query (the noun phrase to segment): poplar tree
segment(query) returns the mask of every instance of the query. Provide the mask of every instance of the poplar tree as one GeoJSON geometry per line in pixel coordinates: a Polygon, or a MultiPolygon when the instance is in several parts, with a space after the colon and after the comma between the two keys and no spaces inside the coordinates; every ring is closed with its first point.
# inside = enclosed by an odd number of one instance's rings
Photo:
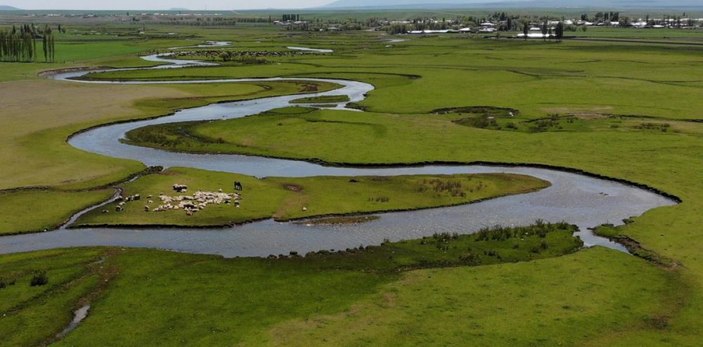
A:
{"type": "Polygon", "coordinates": [[[564,34],[564,26],[563,22],[559,22],[556,27],[555,32],[556,37],[559,42],[561,42],[562,39],[564,34]]]}
{"type": "Polygon", "coordinates": [[[54,61],[55,57],[55,48],[54,37],[51,29],[47,25],[41,33],[34,25],[25,24],[18,27],[14,26],[10,29],[0,30],[0,61],[15,62],[32,62],[36,61],[38,57],[37,46],[37,38],[41,37],[42,41],[42,45],[45,61],[54,61]]]}

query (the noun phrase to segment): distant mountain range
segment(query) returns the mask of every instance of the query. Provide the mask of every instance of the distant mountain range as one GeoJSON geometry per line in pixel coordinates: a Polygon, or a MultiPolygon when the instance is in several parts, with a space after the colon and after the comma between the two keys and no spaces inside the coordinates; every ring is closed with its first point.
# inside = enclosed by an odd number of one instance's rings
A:
{"type": "Polygon", "coordinates": [[[327,8],[344,8],[348,9],[363,8],[391,9],[396,8],[428,9],[445,8],[517,8],[588,8],[621,9],[633,8],[644,9],[703,9],[703,1],[699,0],[577,0],[459,0],[441,0],[434,2],[430,0],[339,0],[323,7],[327,8]]]}
{"type": "Polygon", "coordinates": [[[0,5],[0,11],[11,11],[20,10],[19,8],[13,7],[12,6],[0,5]]]}

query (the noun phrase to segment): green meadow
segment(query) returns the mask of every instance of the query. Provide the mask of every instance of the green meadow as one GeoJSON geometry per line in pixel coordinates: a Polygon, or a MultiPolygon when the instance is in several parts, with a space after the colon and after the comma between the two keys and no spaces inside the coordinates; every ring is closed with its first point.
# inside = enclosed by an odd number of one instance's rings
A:
{"type": "MultiPolygon", "coordinates": [[[[572,253],[581,247],[581,242],[571,236],[573,226],[559,224],[541,224],[531,227],[513,229],[487,230],[473,236],[437,235],[420,240],[399,242],[336,253],[321,253],[275,259],[222,259],[217,257],[178,254],[155,251],[114,249],[60,250],[5,256],[0,259],[0,277],[3,318],[3,344],[13,345],[42,344],[55,339],[52,331],[58,332],[71,318],[69,311],[77,303],[85,303],[101,298],[90,307],[95,316],[59,344],[72,345],[176,344],[181,343],[200,345],[273,342],[279,324],[322,314],[334,314],[373,297],[385,287],[414,273],[413,269],[487,266],[544,259],[572,253]],[[44,273],[48,280],[46,285],[33,287],[28,284],[37,273],[44,273]],[[36,329],[14,329],[19,324],[36,329]],[[85,336],[80,330],[91,332],[85,336]]],[[[641,295],[644,300],[659,289],[655,289],[641,295]]]]}
{"type": "Polygon", "coordinates": [[[16,192],[0,192],[0,207],[3,211],[3,218],[0,222],[0,235],[53,230],[59,227],[62,223],[67,222],[72,215],[80,211],[82,206],[91,206],[106,200],[114,194],[110,189],[74,192],[68,191],[55,191],[31,190],[16,192]]]}
{"type": "Polygon", "coordinates": [[[117,203],[92,211],[77,222],[78,226],[111,225],[224,226],[271,218],[281,221],[328,215],[343,215],[427,208],[464,204],[506,195],[531,192],[547,187],[550,183],[529,176],[501,174],[481,175],[368,177],[357,177],[353,179],[342,177],[286,178],[271,177],[262,179],[240,175],[174,168],[161,173],[147,176],[125,186],[124,196],[140,195],[144,199],[124,204],[124,211],[116,212],[117,203]],[[197,191],[214,192],[224,191],[234,193],[233,181],[241,182],[245,189],[240,192],[242,202],[237,208],[232,200],[230,204],[212,204],[191,217],[181,209],[154,212],[161,204],[160,195],[172,196],[191,195],[197,191]],[[177,193],[172,190],[173,184],[186,184],[189,192],[177,193]]]}
{"type": "MultiPolygon", "coordinates": [[[[442,235],[356,250],[272,259],[232,259],[149,250],[113,248],[66,249],[0,256],[0,345],[228,345],[453,345],[584,346],[697,345],[702,341],[700,315],[703,306],[703,260],[700,256],[703,215],[703,138],[703,50],[700,31],[647,32],[605,28],[578,34],[599,40],[554,42],[484,39],[477,36],[404,36],[405,42],[388,43],[393,37],[381,32],[297,33],[266,26],[209,29],[180,26],[150,26],[143,38],[134,33],[140,26],[116,25],[99,28],[79,27],[58,36],[57,63],[0,63],[1,126],[0,131],[0,234],[54,229],[73,213],[108,198],[118,186],[128,194],[156,197],[178,183],[205,190],[229,189],[234,175],[178,168],[120,183],[145,169],[142,164],[78,151],[65,142],[71,134],[99,124],[164,115],[179,109],[219,102],[309,92],[304,83],[273,82],[200,85],[119,86],[85,85],[45,80],[36,74],[42,71],[83,66],[148,66],[137,55],[216,40],[232,41],[235,45],[224,50],[280,52],[291,46],[335,49],[333,54],[268,55],[260,65],[229,61],[218,67],[115,72],[88,75],[92,79],[174,80],[280,76],[353,79],[370,83],[377,87],[356,107],[367,112],[286,108],[238,120],[177,124],[139,129],[129,134],[129,142],[173,151],[246,154],[352,164],[411,164],[429,162],[482,162],[542,164],[573,168],[643,184],[680,197],[682,204],[652,210],[620,227],[600,230],[611,237],[630,237],[653,257],[639,257],[603,248],[583,249],[566,225],[539,225],[522,230],[524,237],[442,235]],[[72,319],[72,311],[90,303],[89,316],[66,337],[55,337],[72,319]],[[29,286],[32,279],[43,274],[49,279],[45,285],[29,286]],[[607,41],[611,38],[634,39],[640,42],[607,41]]],[[[94,211],[78,221],[83,225],[116,224],[222,225],[262,218],[290,219],[313,216],[443,206],[537,189],[545,183],[527,177],[397,177],[386,180],[315,177],[302,179],[236,177],[245,184],[241,208],[218,205],[187,217],[183,212],[145,213],[143,202],[128,204],[123,213],[94,211]],[[434,179],[460,181],[465,188],[481,182],[486,187],[462,196],[417,193],[434,179]]],[[[332,90],[336,85],[318,84],[317,90],[332,90]]],[[[340,100],[309,99],[303,102],[322,103],[340,100]]]]}

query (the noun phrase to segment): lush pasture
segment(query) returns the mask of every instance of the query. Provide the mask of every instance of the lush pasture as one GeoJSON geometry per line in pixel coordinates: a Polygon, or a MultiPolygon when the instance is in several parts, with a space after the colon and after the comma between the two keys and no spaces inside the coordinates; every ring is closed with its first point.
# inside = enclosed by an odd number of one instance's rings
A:
{"type": "Polygon", "coordinates": [[[115,212],[117,202],[102,209],[93,211],[78,221],[78,225],[183,225],[198,226],[239,224],[256,220],[271,218],[286,220],[333,214],[349,214],[424,208],[454,205],[506,195],[524,193],[541,189],[547,186],[547,182],[528,176],[512,175],[401,176],[397,177],[359,177],[352,180],[342,177],[288,178],[271,178],[259,179],[247,176],[185,169],[170,169],[163,173],[148,176],[125,186],[124,196],[139,194],[144,199],[126,204],[124,212],[115,212]],[[168,196],[191,195],[197,191],[216,192],[220,190],[233,193],[233,181],[241,182],[244,188],[240,207],[230,204],[211,205],[191,217],[182,210],[152,212],[162,203],[159,198],[160,193],[168,196]],[[173,184],[186,184],[189,188],[189,192],[181,194],[172,191],[173,184]],[[145,212],[145,206],[150,207],[150,212],[145,212]]]}
{"type": "MultiPolygon", "coordinates": [[[[331,163],[374,164],[387,163],[405,164],[438,161],[453,162],[491,161],[499,155],[507,162],[518,162],[527,155],[533,158],[529,162],[547,164],[552,163],[559,147],[571,150],[563,153],[567,160],[573,151],[584,152],[584,156],[574,157],[567,166],[573,166],[589,152],[596,153],[614,145],[629,151],[647,151],[675,142],[697,147],[703,133],[703,125],[699,123],[624,117],[608,117],[593,115],[568,116],[535,120],[520,116],[497,118],[497,125],[485,128],[464,124],[463,120],[479,118],[483,115],[458,113],[405,115],[331,110],[317,111],[299,108],[272,111],[255,117],[233,120],[202,123],[183,123],[139,129],[128,133],[128,141],[141,145],[172,150],[194,152],[238,153],[325,161],[331,163]],[[355,141],[339,142],[340,133],[355,141]],[[587,138],[600,139],[593,143],[587,138]],[[539,148],[551,150],[541,153],[539,148]],[[523,148],[519,151],[505,150],[523,148]]],[[[696,151],[692,150],[687,154],[695,157],[696,151]]],[[[602,158],[607,162],[613,158],[602,158]]],[[[624,152],[620,158],[625,159],[624,152]]]]}
{"type": "MultiPolygon", "coordinates": [[[[91,78],[194,78],[296,76],[359,79],[377,87],[361,105],[373,113],[330,111],[263,115],[237,121],[181,126],[203,137],[222,139],[221,145],[182,140],[197,151],[228,151],[354,163],[412,163],[430,161],[460,161],[527,162],[571,167],[646,184],[682,197],[681,205],[653,210],[610,233],[628,235],[646,248],[674,261],[667,269],[628,255],[594,248],[558,258],[503,265],[417,270],[399,273],[381,265],[388,260],[400,265],[400,249],[388,249],[362,271],[352,263],[359,255],[282,260],[224,259],[150,251],[80,250],[43,252],[0,257],[0,278],[18,278],[17,284],[0,290],[0,297],[33,299],[26,304],[5,300],[0,326],[7,345],[40,343],[64,326],[82,297],[95,290],[99,276],[115,276],[97,296],[88,320],[62,342],[68,345],[99,344],[263,344],[461,344],[472,340],[478,345],[696,345],[701,341],[700,313],[703,308],[703,265],[700,254],[703,201],[701,124],[685,121],[703,119],[703,49],[692,45],[566,41],[559,44],[536,41],[486,40],[457,36],[435,37],[408,37],[409,41],[391,44],[383,33],[292,34],[257,28],[194,30],[198,37],[152,39],[133,43],[94,40],[90,57],[47,67],[136,63],[135,52],[189,44],[202,39],[232,40],[239,50],[281,50],[290,45],[336,49],[334,54],[270,58],[269,64],[101,74],[91,78]],[[498,118],[496,127],[477,127],[475,122],[457,122],[477,114],[433,114],[436,109],[466,106],[499,106],[521,111],[515,119],[498,118]],[[27,287],[32,271],[47,269],[50,287],[27,287]],[[120,269],[101,274],[91,264],[107,256],[103,269],[120,269]],[[551,117],[540,131],[531,130],[537,120],[551,117]],[[17,329],[31,322],[38,329],[17,329]],[[340,144],[339,138],[355,139],[340,144]]],[[[139,164],[82,153],[65,144],[66,137],[79,129],[110,121],[150,116],[215,101],[297,92],[296,87],[280,86],[265,92],[253,84],[221,86],[87,86],[47,81],[14,81],[0,84],[3,100],[0,159],[0,188],[47,185],[64,189],[93,187],[121,179],[144,168],[139,164]]],[[[2,64],[1,80],[36,79],[35,72],[47,68],[45,64],[2,64]]],[[[167,189],[171,183],[150,176],[127,187],[167,189]]],[[[152,134],[171,137],[173,129],[147,129],[152,134]]],[[[184,34],[192,28],[168,28],[157,31],[184,34]]],[[[182,180],[200,180],[209,173],[183,175],[182,180]]],[[[417,239],[411,248],[428,246],[417,239]]],[[[685,40],[698,40],[694,31],[685,40]]]]}
{"type": "Polygon", "coordinates": [[[634,29],[624,30],[620,28],[606,27],[591,27],[584,31],[569,32],[564,35],[582,38],[592,38],[596,39],[605,38],[609,38],[633,40],[660,40],[671,44],[682,43],[703,43],[703,30],[699,28],[697,29],[676,30],[672,29],[634,29]]]}
{"type": "MultiPolygon", "coordinates": [[[[69,309],[92,303],[91,317],[64,341],[67,345],[120,345],[138,343],[217,345],[236,343],[261,343],[270,339],[269,331],[280,324],[303,317],[313,317],[320,314],[334,314],[372,295],[383,286],[414,274],[416,268],[488,265],[549,258],[571,253],[582,244],[571,236],[572,228],[567,225],[543,225],[517,230],[485,231],[486,240],[476,236],[439,235],[421,240],[395,243],[337,254],[324,253],[280,259],[231,259],[140,250],[59,250],[1,257],[0,277],[7,285],[0,290],[2,317],[3,343],[23,345],[47,341],[70,321],[69,309]],[[49,280],[45,286],[29,287],[32,276],[43,271],[49,280]],[[28,322],[41,329],[11,329],[22,322],[28,322]],[[494,235],[502,238],[504,242],[491,239],[494,235]],[[505,239],[505,234],[520,234],[505,239]]],[[[645,265],[642,261],[620,256],[629,263],[645,265]]],[[[641,297],[645,299],[659,289],[648,289],[641,297]]]]}
{"type": "Polygon", "coordinates": [[[702,102],[699,96],[703,74],[696,67],[701,61],[699,48],[686,46],[652,45],[633,43],[571,42],[555,43],[481,40],[456,37],[411,37],[408,41],[390,45],[379,38],[361,43],[353,40],[340,46],[346,38],[341,36],[336,44],[331,40],[326,42],[312,36],[304,39],[300,36],[301,43],[316,43],[315,48],[336,47],[339,52],[333,55],[313,55],[281,60],[272,60],[273,64],[177,70],[118,72],[96,75],[92,78],[133,78],[137,79],[287,76],[319,76],[363,79],[362,74],[417,75],[422,77],[408,81],[408,85],[377,89],[363,104],[371,110],[396,113],[427,112],[438,108],[483,105],[513,107],[530,116],[542,116],[558,112],[593,112],[683,118],[702,118],[702,102]]]}
{"type": "Polygon", "coordinates": [[[0,221],[0,235],[30,232],[37,232],[56,229],[62,223],[66,221],[83,206],[92,206],[108,199],[114,193],[111,189],[73,192],[69,191],[34,190],[14,192],[0,192],[0,208],[3,212],[3,217],[0,221]]]}
{"type": "MultiPolygon", "coordinates": [[[[314,341],[341,343],[413,344],[419,341],[443,341],[460,344],[470,339],[480,345],[499,344],[540,345],[610,343],[625,334],[638,334],[656,326],[660,316],[667,316],[677,309],[658,299],[676,288],[675,274],[662,271],[637,258],[601,249],[588,250],[559,258],[512,264],[474,267],[456,267],[398,272],[393,268],[413,266],[424,255],[442,255],[431,237],[424,246],[419,242],[394,244],[345,255],[319,255],[303,259],[256,260],[252,259],[225,260],[213,257],[135,250],[126,250],[108,253],[103,250],[64,250],[3,257],[0,270],[3,277],[17,282],[0,291],[4,303],[19,307],[4,318],[3,344],[34,344],[59,331],[71,318],[69,311],[79,297],[97,296],[87,320],[61,343],[69,345],[153,343],[206,345],[241,344],[304,344],[314,341]],[[28,287],[32,272],[45,269],[50,283],[42,287],[28,287]],[[16,322],[35,322],[37,329],[12,329],[16,322]],[[106,284],[106,293],[94,284],[96,278],[106,284]],[[70,276],[82,278],[87,282],[67,282],[70,276]],[[452,321],[461,321],[462,329],[455,329],[452,321]],[[617,287],[618,291],[610,291],[604,282],[617,287]],[[42,296],[46,292],[63,293],[42,296]],[[99,265],[90,265],[103,259],[99,265]]],[[[570,250],[573,245],[563,232],[549,237],[549,251],[570,250]]],[[[449,243],[464,242],[479,251],[486,245],[469,239],[449,243]]],[[[529,258],[550,257],[559,253],[539,255],[523,248],[529,258]]],[[[541,243],[538,237],[521,242],[541,243]]]]}
{"type": "MultiPolygon", "coordinates": [[[[83,188],[106,184],[120,180],[144,168],[140,163],[111,159],[78,151],[66,143],[66,139],[72,134],[83,129],[103,123],[163,115],[182,108],[199,106],[224,100],[239,100],[276,95],[303,93],[303,84],[282,82],[212,85],[181,85],[174,87],[125,86],[101,86],[49,81],[23,81],[11,83],[0,83],[0,91],[7,99],[0,117],[4,125],[0,131],[0,141],[4,149],[0,154],[0,162],[7,163],[0,172],[0,189],[28,186],[59,186],[63,188],[83,188]]],[[[317,88],[322,91],[332,89],[334,85],[322,83],[317,88]]]]}

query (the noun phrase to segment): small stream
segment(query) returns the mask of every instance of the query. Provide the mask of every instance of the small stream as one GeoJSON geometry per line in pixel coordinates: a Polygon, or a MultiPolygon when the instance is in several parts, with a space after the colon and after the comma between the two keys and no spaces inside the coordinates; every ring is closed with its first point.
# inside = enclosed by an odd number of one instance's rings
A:
{"type": "Polygon", "coordinates": [[[58,334],[56,335],[56,339],[62,339],[72,331],[78,327],[78,326],[87,316],[91,307],[90,305],[86,305],[74,311],[74,317],[67,327],[58,334]]]}

